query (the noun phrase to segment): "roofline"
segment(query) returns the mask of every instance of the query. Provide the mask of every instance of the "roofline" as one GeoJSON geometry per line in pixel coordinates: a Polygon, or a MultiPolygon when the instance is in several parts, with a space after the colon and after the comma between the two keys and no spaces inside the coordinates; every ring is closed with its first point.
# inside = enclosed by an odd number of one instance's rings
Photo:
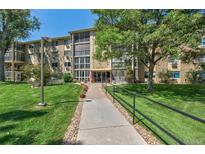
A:
{"type": "MultiPolygon", "coordinates": [[[[52,36],[51,40],[59,40],[67,38],[68,38],[72,37],[69,35],[67,36],[53,37],[52,36]]],[[[37,40],[33,40],[24,42],[20,42],[24,44],[37,43],[41,41],[41,39],[37,40]]]]}
{"type": "MultiPolygon", "coordinates": [[[[67,32],[69,33],[72,34],[83,32],[89,31],[93,31],[97,30],[93,27],[89,28],[81,29],[77,30],[67,32]]],[[[22,42],[19,42],[17,43],[24,44],[38,43],[42,40],[40,39],[36,40],[34,40],[22,42]]],[[[50,38],[53,40],[58,40],[72,37],[69,35],[66,36],[54,37],[50,38]]]]}
{"type": "Polygon", "coordinates": [[[71,34],[77,33],[89,31],[95,31],[95,28],[93,27],[90,28],[82,29],[71,31],[67,32],[71,34]]]}

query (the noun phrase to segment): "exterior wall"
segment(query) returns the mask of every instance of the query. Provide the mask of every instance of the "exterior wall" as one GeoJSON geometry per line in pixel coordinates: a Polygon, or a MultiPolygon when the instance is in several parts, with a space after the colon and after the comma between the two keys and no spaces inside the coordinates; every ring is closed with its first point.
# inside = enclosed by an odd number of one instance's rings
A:
{"type": "Polygon", "coordinates": [[[95,50],[96,52],[95,37],[95,32],[91,32],[90,37],[90,45],[91,51],[90,49],[91,53],[91,56],[90,54],[91,58],[91,70],[94,70],[99,71],[97,70],[101,71],[100,70],[104,71],[105,70],[109,70],[110,72],[111,68],[111,62],[110,60],[102,62],[99,61],[94,58],[95,50]]]}
{"type": "Polygon", "coordinates": [[[186,64],[181,62],[180,67],[181,65],[180,70],[181,75],[180,78],[180,82],[178,83],[184,83],[182,84],[187,83],[186,80],[186,73],[191,70],[198,70],[197,66],[193,64],[186,64]]]}
{"type": "Polygon", "coordinates": [[[22,69],[25,63],[25,60],[26,54],[24,50],[24,46],[19,43],[15,43],[13,47],[15,47],[12,49],[12,47],[6,52],[5,57],[5,79],[8,81],[21,81],[22,77],[22,69]],[[13,50],[14,48],[14,51],[11,50],[13,50]]]}
{"type": "Polygon", "coordinates": [[[186,73],[191,70],[198,70],[198,69],[197,65],[195,65],[192,63],[187,64],[182,62],[181,60],[177,60],[174,64],[170,62],[167,60],[162,60],[158,62],[155,68],[156,76],[154,79],[154,82],[159,83],[160,83],[160,80],[158,76],[158,73],[162,71],[163,70],[171,72],[178,72],[180,73],[180,77],[178,78],[171,78],[173,83],[177,83],[182,84],[188,83],[186,81],[186,73]]]}
{"type": "MultiPolygon", "coordinates": [[[[118,59],[101,62],[95,59],[94,55],[96,51],[95,36],[95,31],[92,29],[87,29],[85,30],[74,31],[70,33],[70,36],[60,37],[56,38],[52,38],[50,43],[45,43],[45,63],[49,64],[50,67],[53,73],[56,71],[60,73],[70,73],[77,79],[83,81],[88,81],[89,79],[90,73],[96,74],[96,72],[100,72],[101,76],[105,74],[110,74],[106,77],[110,77],[116,82],[125,82],[126,68],[124,65],[128,57],[123,57],[118,59]],[[89,55],[76,55],[76,46],[84,44],[89,44],[89,55]],[[80,58],[89,58],[89,63],[86,67],[80,68],[75,68],[75,59],[78,58],[80,66],[80,58]],[[78,42],[75,42],[74,37],[77,34],[81,34],[84,33],[89,33],[89,40],[82,40],[78,42]],[[84,78],[76,77],[77,70],[81,75],[82,71],[84,78]],[[57,40],[58,44],[55,44],[57,40]],[[65,41],[69,41],[66,44],[65,41]],[[53,65],[56,64],[56,66],[53,65]]],[[[15,50],[16,55],[23,53],[25,59],[19,60],[17,55],[14,61],[14,70],[16,73],[16,80],[20,76],[18,72],[22,72],[22,67],[27,64],[35,65],[40,64],[40,46],[41,40],[32,41],[19,44],[22,46],[21,50],[15,50]]],[[[158,74],[160,71],[165,70],[172,72],[180,72],[180,77],[176,79],[172,79],[179,83],[186,83],[186,73],[190,70],[198,70],[197,65],[192,64],[188,64],[182,63],[179,59],[173,63],[166,59],[167,60],[162,60],[158,62],[154,69],[155,75],[154,82],[159,83],[160,81],[158,74]]],[[[143,64],[136,60],[137,62],[135,69],[136,71],[136,79],[138,82],[142,82],[146,81],[145,74],[147,71],[143,64]]],[[[10,81],[11,78],[11,69],[12,63],[10,53],[7,53],[8,57],[5,62],[6,72],[7,76],[10,81]]],[[[84,60],[84,66],[88,63],[84,60]]],[[[79,48],[83,51],[84,49],[79,48]]]]}
{"type": "Polygon", "coordinates": [[[159,60],[154,69],[155,75],[154,82],[159,83],[160,81],[159,76],[158,78],[158,73],[164,70],[166,71],[168,68],[168,62],[164,60],[160,60],[160,62],[159,60]]]}

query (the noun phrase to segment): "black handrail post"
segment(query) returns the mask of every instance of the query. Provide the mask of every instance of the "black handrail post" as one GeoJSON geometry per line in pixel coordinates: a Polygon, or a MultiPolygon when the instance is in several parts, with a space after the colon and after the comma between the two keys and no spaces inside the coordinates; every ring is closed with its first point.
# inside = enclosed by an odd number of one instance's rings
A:
{"type": "Polygon", "coordinates": [[[115,103],[115,85],[113,85],[113,103],[115,103]]]}
{"type": "Polygon", "coordinates": [[[135,112],[136,100],[135,95],[133,95],[133,124],[135,124],[135,112]]]}

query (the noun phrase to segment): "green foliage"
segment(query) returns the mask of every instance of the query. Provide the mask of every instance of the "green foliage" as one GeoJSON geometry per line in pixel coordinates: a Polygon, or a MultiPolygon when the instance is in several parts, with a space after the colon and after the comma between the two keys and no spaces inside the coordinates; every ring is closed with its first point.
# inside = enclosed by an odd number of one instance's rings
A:
{"type": "Polygon", "coordinates": [[[200,67],[204,72],[205,70],[205,63],[201,63],[200,66],[200,67]]]}
{"type": "Polygon", "coordinates": [[[73,81],[73,77],[72,77],[71,73],[65,73],[63,79],[64,77],[64,82],[68,83],[66,82],[72,82],[73,81]]]}
{"type": "Polygon", "coordinates": [[[51,73],[51,77],[57,79],[62,79],[63,78],[63,74],[59,71],[55,71],[51,73]]]}
{"type": "MultiPolygon", "coordinates": [[[[30,78],[34,78],[35,80],[40,82],[41,70],[41,69],[40,65],[25,65],[24,68],[24,76],[28,81],[30,78]]],[[[49,65],[45,65],[44,68],[44,82],[46,82],[50,79],[51,75],[51,71],[49,65]]]]}
{"type": "Polygon", "coordinates": [[[130,83],[134,81],[133,77],[134,79],[134,73],[132,68],[130,67],[132,66],[128,66],[126,70],[126,76],[125,77],[126,81],[130,83]]]}
{"type": "MultiPolygon", "coordinates": [[[[101,10],[92,10],[92,13],[99,15],[95,25],[97,31],[96,38],[97,50],[96,54],[99,54],[96,58],[105,59],[122,56],[123,54],[139,57],[137,58],[149,69],[149,74],[153,74],[154,67],[159,60],[165,58],[169,55],[174,55],[178,57],[179,55],[183,55],[182,52],[187,54],[192,53],[200,50],[198,47],[205,30],[205,16],[198,10],[150,10],[101,10]]],[[[152,80],[153,79],[149,78],[149,83],[152,84],[152,80]]],[[[189,57],[184,59],[190,59],[189,57]]]]}
{"type": "Polygon", "coordinates": [[[198,82],[199,76],[199,71],[191,70],[185,73],[187,74],[185,76],[187,77],[185,77],[187,82],[190,83],[194,83],[198,82]]]}
{"type": "Polygon", "coordinates": [[[1,45],[5,45],[11,41],[13,40],[20,39],[24,39],[29,37],[31,33],[30,32],[40,28],[40,24],[38,19],[34,16],[31,15],[31,11],[30,10],[26,10],[12,9],[14,10],[7,9],[4,9],[0,10],[0,35],[3,37],[0,37],[1,39],[1,45]]]}
{"type": "Polygon", "coordinates": [[[163,70],[158,73],[158,77],[160,78],[160,82],[163,83],[169,83],[171,75],[171,73],[167,71],[163,70]]]}
{"type": "Polygon", "coordinates": [[[29,37],[31,33],[31,31],[33,31],[40,28],[40,24],[38,19],[34,16],[31,15],[31,11],[30,10],[16,9],[4,9],[0,10],[0,81],[4,81],[5,77],[4,72],[4,62],[2,57],[4,57],[5,53],[9,47],[11,47],[12,42],[13,42],[20,39],[24,39],[29,37]]]}

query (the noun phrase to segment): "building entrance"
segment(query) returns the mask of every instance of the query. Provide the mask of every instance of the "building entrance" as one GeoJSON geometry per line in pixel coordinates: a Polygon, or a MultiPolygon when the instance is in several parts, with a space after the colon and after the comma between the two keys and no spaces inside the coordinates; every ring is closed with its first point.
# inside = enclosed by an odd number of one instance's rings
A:
{"type": "Polygon", "coordinates": [[[93,72],[92,75],[93,73],[93,78],[94,82],[102,82],[100,83],[106,82],[110,82],[110,72],[106,72],[108,71],[104,72],[93,72]]]}

